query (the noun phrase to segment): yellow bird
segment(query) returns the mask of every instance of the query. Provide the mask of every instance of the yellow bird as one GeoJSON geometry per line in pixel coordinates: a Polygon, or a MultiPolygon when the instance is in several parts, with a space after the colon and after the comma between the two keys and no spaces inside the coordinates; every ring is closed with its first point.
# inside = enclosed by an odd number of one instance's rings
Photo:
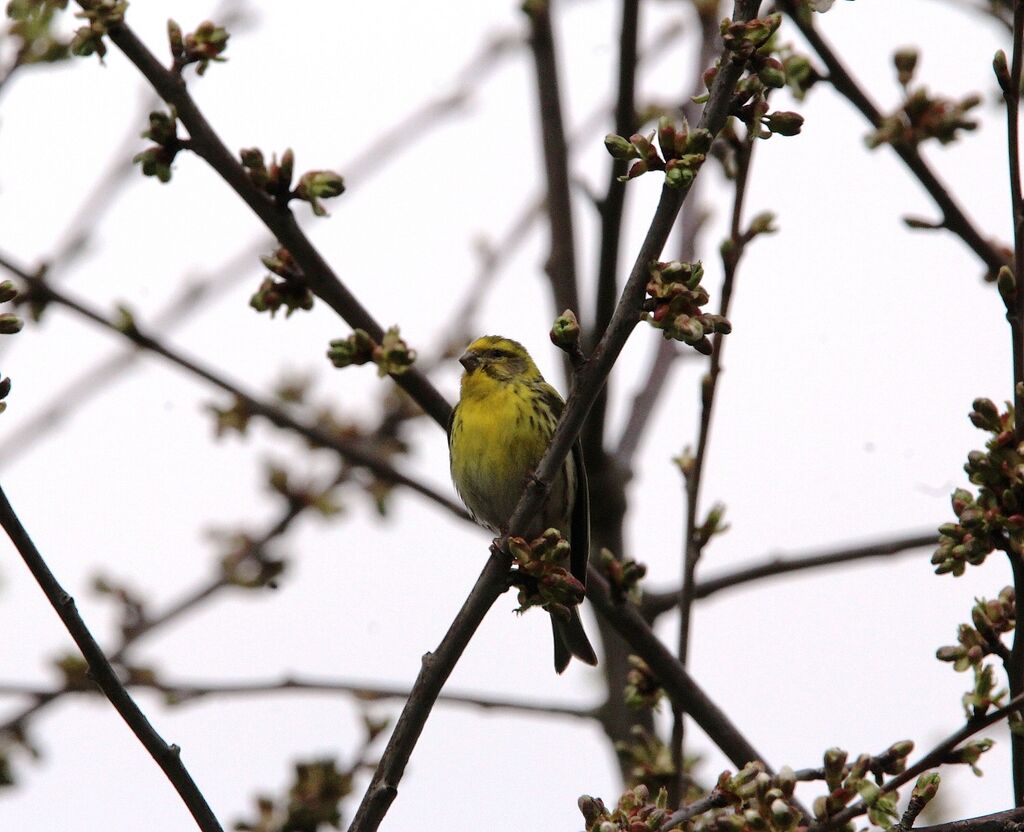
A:
{"type": "MultiPolygon", "coordinates": [[[[544,379],[525,348],[517,341],[497,336],[484,336],[471,343],[459,360],[464,368],[460,399],[453,412],[448,431],[452,480],[461,498],[476,521],[497,534],[506,534],[511,514],[525,488],[527,477],[534,473],[550,441],[565,404],[562,398],[544,379]]],[[[589,493],[581,446],[578,440],[554,482],[544,507],[524,534],[527,539],[538,537],[548,528],[556,528],[571,545],[570,573],[585,586],[589,549],[589,493]]],[[[551,615],[554,638],[554,662],[557,673],[563,672],[573,655],[592,666],[598,662],[575,607],[571,606],[568,620],[551,615]]]]}

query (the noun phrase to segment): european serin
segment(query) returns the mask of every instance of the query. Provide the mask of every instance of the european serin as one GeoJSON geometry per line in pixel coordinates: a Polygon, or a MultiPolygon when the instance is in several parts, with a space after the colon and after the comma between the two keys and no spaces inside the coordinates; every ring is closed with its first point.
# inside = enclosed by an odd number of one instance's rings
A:
{"type": "MultiPolygon", "coordinates": [[[[459,360],[465,369],[461,382],[461,395],[450,420],[448,433],[452,479],[463,501],[476,521],[497,534],[506,534],[511,515],[524,489],[527,477],[534,472],[549,443],[565,403],[555,389],[546,383],[524,346],[513,340],[497,336],[484,336],[471,343],[459,360]]],[[[554,527],[571,544],[570,569],[572,575],[585,586],[589,546],[589,493],[581,446],[578,440],[555,481],[543,509],[523,535],[531,539],[554,527]]],[[[598,660],[582,626],[576,606],[568,606],[568,619],[551,613],[554,641],[554,662],[557,673],[564,671],[573,655],[592,666],[598,660]]]]}

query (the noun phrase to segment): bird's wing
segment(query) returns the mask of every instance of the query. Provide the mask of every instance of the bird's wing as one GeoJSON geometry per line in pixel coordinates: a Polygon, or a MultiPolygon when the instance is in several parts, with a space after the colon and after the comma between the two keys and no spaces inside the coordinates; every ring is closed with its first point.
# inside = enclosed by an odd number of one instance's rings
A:
{"type": "Polygon", "coordinates": [[[581,441],[578,437],[572,448],[572,461],[575,469],[576,491],[571,521],[571,552],[570,567],[572,575],[585,586],[587,582],[587,569],[590,541],[590,503],[588,482],[581,441]]]}
{"type": "MultiPolygon", "coordinates": [[[[589,489],[581,441],[578,437],[572,448],[572,462],[576,484],[576,490],[569,531],[571,546],[570,571],[574,577],[586,586],[587,567],[589,556],[590,534],[590,512],[589,489]]],[[[564,409],[564,402],[556,389],[545,383],[541,387],[541,393],[546,403],[556,417],[560,418],[564,409]]]]}

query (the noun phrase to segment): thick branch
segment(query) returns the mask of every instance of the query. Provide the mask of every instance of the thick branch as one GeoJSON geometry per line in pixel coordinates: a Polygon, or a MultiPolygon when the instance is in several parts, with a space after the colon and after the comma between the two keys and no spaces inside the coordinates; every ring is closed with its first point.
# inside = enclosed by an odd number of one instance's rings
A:
{"type": "Polygon", "coordinates": [[[21,556],[87,661],[90,675],[142,744],[167,776],[203,832],[223,832],[219,822],[182,762],[179,748],[164,741],[132,699],[79,614],[73,599],[61,586],[50,570],[15,513],[4,492],[0,488],[0,523],[18,550],[21,556]]]}

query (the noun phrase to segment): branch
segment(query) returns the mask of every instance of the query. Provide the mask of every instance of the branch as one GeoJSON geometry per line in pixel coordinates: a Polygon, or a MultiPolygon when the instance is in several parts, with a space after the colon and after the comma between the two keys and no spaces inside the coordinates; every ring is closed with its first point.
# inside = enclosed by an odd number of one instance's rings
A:
{"type": "MultiPolygon", "coordinates": [[[[662,339],[658,344],[649,372],[635,394],[629,411],[630,415],[612,455],[615,470],[627,480],[631,478],[633,460],[650,418],[663,391],[668,388],[670,373],[677,360],[690,355],[671,340],[662,339]]],[[[704,91],[702,78],[705,70],[713,64],[716,45],[719,39],[718,4],[698,7],[701,34],[700,45],[694,67],[695,84],[691,93],[681,105],[686,121],[696,121],[700,116],[692,97],[704,91]]],[[[701,205],[693,196],[703,187],[702,180],[696,179],[689,196],[681,211],[679,223],[679,260],[689,263],[696,258],[698,235],[707,217],[701,205]]]]}
{"type": "MultiPolygon", "coordinates": [[[[1006,262],[1006,258],[993,243],[985,238],[960,207],[954,198],[914,147],[905,143],[894,143],[893,149],[930,195],[942,213],[942,226],[960,237],[994,275],[1006,262]]],[[[875,127],[881,126],[882,115],[847,70],[831,47],[818,32],[809,18],[801,14],[795,0],[779,0],[779,6],[791,19],[828,69],[828,82],[843,96],[875,127]]]]}
{"type": "MultiPolygon", "coordinates": [[[[963,726],[938,744],[917,762],[879,787],[880,795],[892,792],[924,772],[943,764],[950,753],[954,751],[961,742],[982,730],[1000,721],[1019,708],[1024,702],[1024,692],[1014,697],[1004,706],[982,717],[969,719],[963,726]]],[[[860,801],[825,821],[808,827],[807,832],[826,832],[831,829],[839,828],[854,818],[867,812],[868,807],[864,802],[860,801]]]]}
{"type": "Polygon", "coordinates": [[[91,676],[129,727],[167,776],[203,832],[222,832],[221,826],[182,762],[177,745],[168,745],[159,735],[125,689],[114,670],[77,611],[73,598],[66,593],[50,570],[19,520],[2,489],[0,487],[0,524],[16,547],[41,588],[81,651],[88,664],[91,676]]]}
{"type": "Polygon", "coordinates": [[[361,443],[332,434],[314,425],[309,425],[299,421],[277,406],[261,400],[220,376],[213,370],[172,350],[154,337],[146,334],[133,322],[130,326],[119,325],[54,287],[36,275],[31,274],[0,253],[0,266],[28,284],[32,296],[44,302],[53,301],[108,330],[119,334],[143,349],[153,352],[237,398],[250,411],[263,417],[279,428],[294,431],[316,445],[331,449],[354,464],[365,467],[384,480],[410,488],[456,515],[465,518],[469,517],[462,507],[425,485],[403,474],[361,443]]]}
{"type": "Polygon", "coordinates": [[[1009,832],[1024,823],[1024,808],[1018,807],[1013,809],[982,816],[923,827],[915,827],[916,832],[1009,832]]]}
{"type": "MultiPolygon", "coordinates": [[[[134,625],[130,631],[123,631],[121,643],[107,658],[112,663],[122,663],[129,648],[145,635],[161,627],[196,607],[210,597],[232,584],[224,574],[220,573],[211,580],[186,594],[158,616],[148,617],[134,625]]],[[[0,725],[0,735],[18,731],[29,718],[66,694],[75,691],[65,686],[49,691],[36,693],[36,701],[0,725]]],[[[273,539],[284,534],[295,520],[308,506],[293,504],[288,505],[279,518],[251,543],[250,550],[253,556],[260,556],[273,539]]],[[[329,491],[340,482],[346,467],[342,466],[338,473],[325,490],[329,491]]]]}
{"type": "Polygon", "coordinates": [[[508,587],[507,580],[511,557],[495,549],[436,651],[424,655],[420,672],[371,781],[349,828],[349,832],[368,832],[377,828],[397,794],[398,786],[414,747],[443,686],[472,636],[495,601],[508,587]]]}
{"type": "MultiPolygon", "coordinates": [[[[255,186],[239,162],[223,143],[198,108],[181,77],[165,68],[125,23],[109,26],[109,38],[141,72],[164,101],[175,107],[179,119],[189,132],[189,148],[208,163],[240,197],[295,259],[312,291],[334,310],[353,328],[363,329],[379,344],[385,333],[380,325],[342,283],[302,230],[290,210],[280,208],[270,197],[255,186]]],[[[439,425],[446,427],[451,409],[447,401],[422,374],[413,368],[394,379],[439,425]]]]}
{"type": "MultiPolygon", "coordinates": [[[[765,578],[803,570],[831,566],[851,561],[874,557],[887,557],[917,549],[937,546],[938,536],[935,532],[915,533],[875,543],[807,555],[789,557],[778,555],[767,558],[764,562],[726,573],[714,578],[701,580],[695,586],[694,599],[704,599],[720,591],[765,578]]],[[[645,593],[641,606],[645,617],[651,620],[673,608],[678,602],[679,590],[645,593]]]]}
{"type": "MultiPolygon", "coordinates": [[[[714,335],[710,367],[701,381],[701,409],[696,453],[691,467],[684,469],[686,511],[681,589],[678,597],[679,619],[677,656],[683,667],[687,664],[690,638],[691,613],[696,590],[696,567],[709,538],[702,534],[698,526],[698,508],[701,482],[709,444],[711,424],[725,341],[721,332],[714,335]]],[[[750,237],[741,230],[742,213],[755,137],[751,131],[741,140],[734,141],[736,157],[735,193],[730,226],[730,247],[724,248],[722,257],[724,268],[719,314],[727,319],[738,266],[750,237]]],[[[678,710],[674,713],[671,750],[678,775],[677,788],[681,788],[684,769],[685,713],[678,710]]]]}
{"type": "Polygon", "coordinates": [[[530,44],[535,64],[547,190],[546,201],[550,235],[550,250],[546,270],[552,285],[556,315],[567,309],[580,312],[575,257],[575,240],[573,224],[567,147],[559,89],[558,72],[549,4],[546,0],[525,3],[523,7],[530,21],[531,31],[530,44]]]}
{"type": "MultiPolygon", "coordinates": [[[[600,222],[600,243],[594,324],[591,338],[585,339],[588,349],[606,329],[614,311],[618,292],[617,278],[626,192],[626,183],[618,178],[626,173],[627,167],[625,160],[611,158],[605,196],[599,204],[600,222]]],[[[615,135],[627,137],[632,135],[638,128],[635,103],[636,74],[638,59],[639,0],[623,0],[619,43],[617,91],[615,109],[615,135]]],[[[603,389],[597,398],[582,432],[581,439],[588,466],[592,469],[604,466],[604,437],[608,389],[603,389]]]]}
{"type": "Polygon", "coordinates": [[[615,602],[611,597],[607,581],[597,567],[591,565],[588,571],[588,596],[597,610],[648,664],[675,708],[688,712],[708,736],[737,767],[741,768],[749,762],[757,760],[767,763],[731,722],[721,709],[700,689],[677,659],[660,640],[634,606],[615,602]]]}
{"type": "MultiPolygon", "coordinates": [[[[1012,52],[1009,77],[1005,77],[1005,54],[1001,50],[996,57],[996,74],[1002,88],[1007,117],[1007,145],[1014,248],[1012,289],[1007,293],[1001,292],[1006,300],[1008,322],[1010,326],[1013,374],[1014,436],[1017,443],[1024,441],[1024,288],[1020,285],[1024,277],[1024,197],[1022,193],[1020,151],[1020,105],[1022,74],[1024,70],[1024,3],[1018,0],[1013,5],[1012,52]],[[1002,58],[1002,71],[998,68],[1002,58]]],[[[1005,661],[1010,693],[1014,696],[1024,691],[1024,617],[1017,616],[1010,655],[1005,661]]],[[[1015,733],[1011,737],[1013,789],[1015,806],[1024,806],[1024,738],[1015,733]]],[[[1012,544],[1007,550],[1013,576],[1014,591],[1019,595],[1024,592],[1024,565],[1021,548],[1012,544]]]]}

